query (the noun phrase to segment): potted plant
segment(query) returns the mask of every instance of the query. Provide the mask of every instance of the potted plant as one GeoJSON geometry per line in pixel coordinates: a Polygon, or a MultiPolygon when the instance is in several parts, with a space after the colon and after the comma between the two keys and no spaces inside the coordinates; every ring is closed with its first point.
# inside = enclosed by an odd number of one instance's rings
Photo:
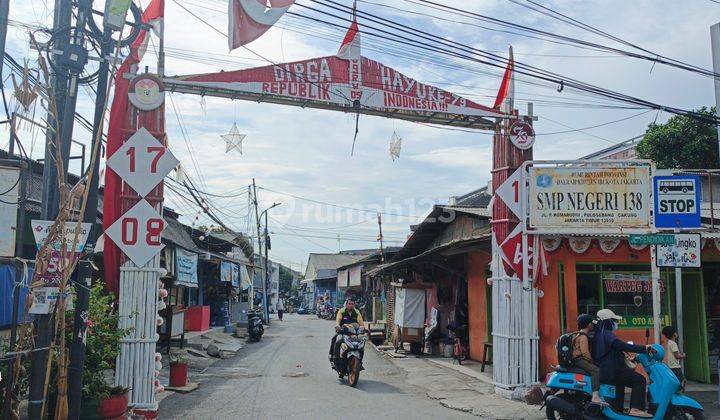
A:
{"type": "Polygon", "coordinates": [[[114,296],[106,293],[102,282],[97,282],[91,290],[87,317],[85,321],[86,331],[86,357],[83,373],[83,398],[81,418],[85,419],[98,418],[117,418],[127,411],[128,405],[128,388],[113,386],[112,373],[115,363],[120,351],[120,340],[130,331],[126,329],[118,329],[119,316],[114,306],[114,296]]]}
{"type": "Polygon", "coordinates": [[[187,356],[183,354],[170,354],[170,387],[182,387],[186,386],[187,382],[188,365],[189,361],[187,356]]]}

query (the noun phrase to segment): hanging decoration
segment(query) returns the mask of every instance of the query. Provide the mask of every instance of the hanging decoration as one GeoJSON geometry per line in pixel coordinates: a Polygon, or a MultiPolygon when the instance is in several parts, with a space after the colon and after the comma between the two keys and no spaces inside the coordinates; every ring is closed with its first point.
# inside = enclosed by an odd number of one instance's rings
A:
{"type": "Polygon", "coordinates": [[[585,253],[589,249],[592,242],[592,238],[578,237],[570,237],[568,240],[571,249],[576,253],[580,254],[585,253]]]}
{"type": "Polygon", "coordinates": [[[402,145],[402,138],[394,130],[390,143],[390,155],[393,161],[399,159],[402,145]]]}
{"type": "Polygon", "coordinates": [[[232,149],[237,149],[241,155],[242,153],[242,141],[245,139],[246,135],[240,133],[236,123],[234,123],[229,133],[220,137],[226,142],[226,153],[229,153],[232,149]]]}
{"type": "MultiPolygon", "coordinates": [[[[34,87],[30,85],[30,80],[31,76],[27,61],[25,61],[21,83],[19,85],[13,73],[11,76],[14,87],[14,96],[16,100],[22,107],[21,113],[28,113],[32,104],[35,102],[40,92],[40,85],[35,83],[34,87]]],[[[39,80],[39,71],[34,79],[39,80]]]]}
{"type": "Polygon", "coordinates": [[[175,169],[175,180],[180,183],[182,183],[186,181],[187,180],[187,176],[183,166],[181,165],[183,164],[178,164],[176,168],[175,169]]]}
{"type": "Polygon", "coordinates": [[[542,245],[546,252],[553,252],[557,250],[561,246],[562,242],[562,238],[560,237],[547,237],[542,239],[542,245]]]}
{"type": "Polygon", "coordinates": [[[621,241],[619,238],[599,238],[598,241],[600,248],[603,252],[607,254],[611,254],[619,245],[621,241]]]}

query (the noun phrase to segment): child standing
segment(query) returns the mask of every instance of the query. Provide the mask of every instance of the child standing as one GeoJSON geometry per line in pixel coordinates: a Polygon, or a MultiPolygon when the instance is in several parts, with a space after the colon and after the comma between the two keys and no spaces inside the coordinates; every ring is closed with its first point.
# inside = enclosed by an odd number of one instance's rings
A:
{"type": "Polygon", "coordinates": [[[676,327],[672,326],[667,326],[663,328],[662,333],[666,337],[665,358],[664,363],[674,372],[680,382],[683,389],[685,388],[686,381],[681,367],[680,360],[684,359],[686,355],[680,351],[678,344],[677,345],[678,333],[676,327]]]}
{"type": "Polygon", "coordinates": [[[599,394],[600,381],[599,376],[599,368],[593,362],[589,347],[589,333],[594,329],[594,318],[587,314],[582,314],[577,318],[577,323],[579,331],[573,340],[572,347],[572,354],[575,366],[585,371],[591,376],[592,396],[592,402],[598,404],[602,403],[599,394]]]}

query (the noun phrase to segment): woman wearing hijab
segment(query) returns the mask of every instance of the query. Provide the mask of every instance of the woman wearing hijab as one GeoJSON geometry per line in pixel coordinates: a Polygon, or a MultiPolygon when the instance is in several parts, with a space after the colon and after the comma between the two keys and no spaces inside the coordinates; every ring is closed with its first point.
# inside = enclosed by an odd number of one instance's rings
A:
{"type": "Polygon", "coordinates": [[[646,353],[653,350],[651,346],[641,346],[628,343],[618,338],[615,333],[618,327],[618,322],[623,317],[617,316],[611,309],[602,309],[597,312],[598,324],[595,335],[592,356],[595,363],[599,366],[601,383],[614,384],[616,388],[616,408],[622,409],[624,401],[624,395],[625,387],[631,387],[631,398],[629,415],[637,417],[652,417],[652,415],[645,411],[646,403],[646,382],[645,378],[627,365],[625,352],[646,353]]]}

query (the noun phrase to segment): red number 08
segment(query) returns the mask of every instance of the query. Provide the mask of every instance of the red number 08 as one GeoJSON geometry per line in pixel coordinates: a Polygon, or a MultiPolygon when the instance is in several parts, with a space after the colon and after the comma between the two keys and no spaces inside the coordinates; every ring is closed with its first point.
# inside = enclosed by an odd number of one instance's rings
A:
{"type": "MultiPolygon", "coordinates": [[[[123,244],[132,246],[136,244],[138,239],[138,233],[139,223],[136,218],[127,218],[122,220],[122,233],[121,237],[123,244]]],[[[148,220],[146,224],[146,244],[153,246],[157,246],[161,245],[161,235],[164,225],[164,221],[161,219],[154,218],[148,220]]]]}

